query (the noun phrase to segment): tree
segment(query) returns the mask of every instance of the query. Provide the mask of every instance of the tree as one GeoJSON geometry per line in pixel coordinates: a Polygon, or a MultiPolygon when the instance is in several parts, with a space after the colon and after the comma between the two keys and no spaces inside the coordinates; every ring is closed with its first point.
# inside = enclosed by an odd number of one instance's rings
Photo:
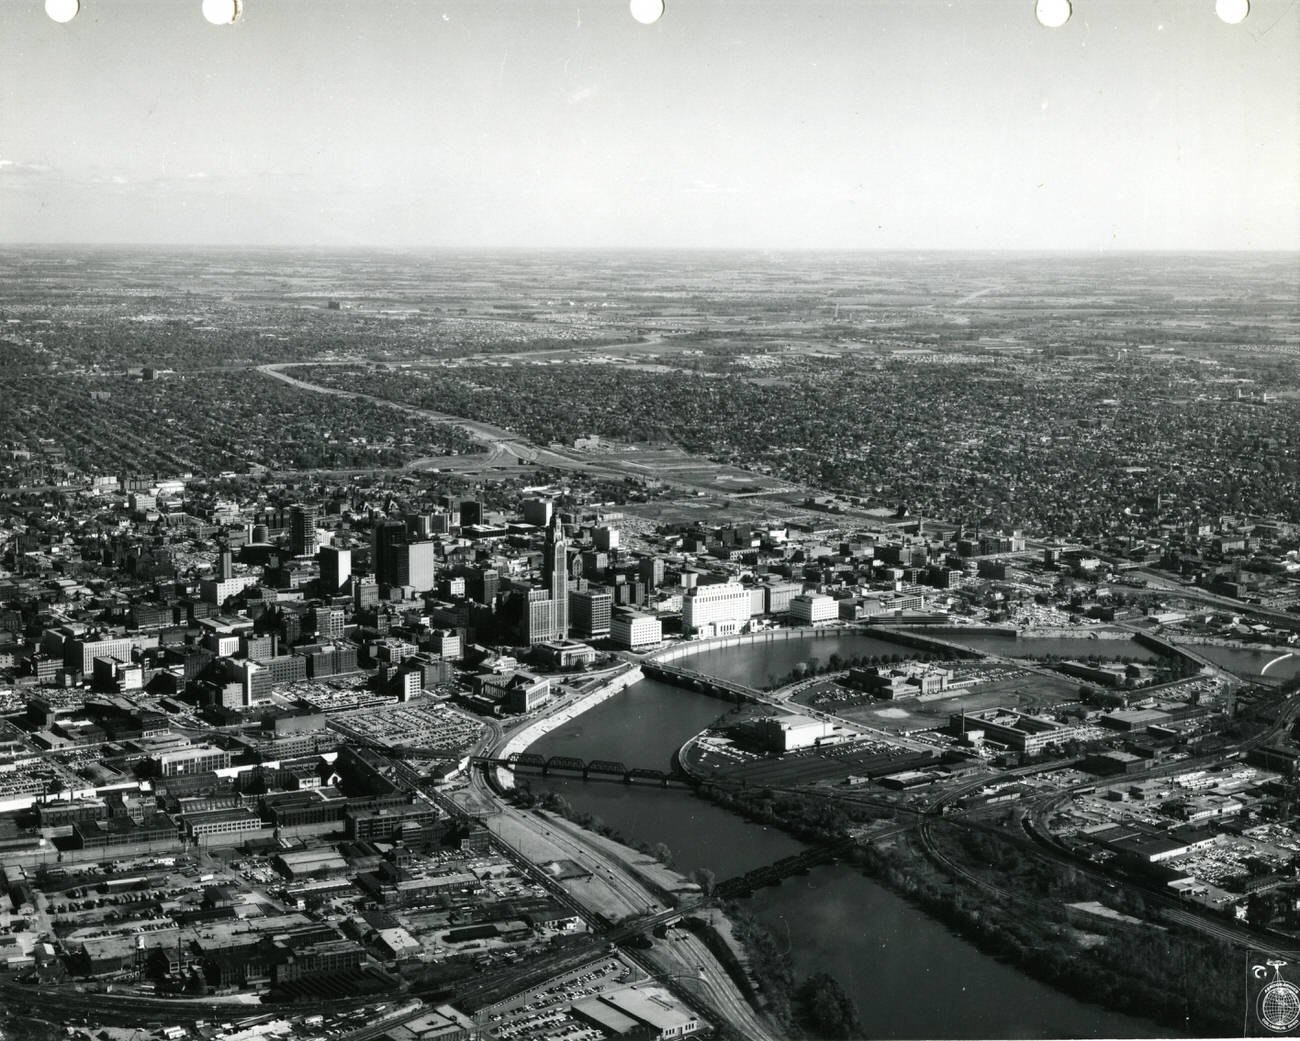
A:
{"type": "Polygon", "coordinates": [[[1275,908],[1271,899],[1265,893],[1254,893],[1247,900],[1247,920],[1250,925],[1260,928],[1267,928],[1275,916],[1275,908]]]}
{"type": "Polygon", "coordinates": [[[673,862],[673,854],[669,847],[665,844],[661,842],[655,845],[653,851],[654,858],[666,867],[670,867],[673,862]]]}
{"type": "Polygon", "coordinates": [[[703,895],[707,897],[712,895],[716,884],[716,876],[714,872],[707,868],[698,868],[693,871],[691,876],[693,881],[699,886],[703,895]]]}
{"type": "Polygon", "coordinates": [[[800,1005],[801,1019],[815,1037],[830,1039],[844,1039],[862,1036],[862,1027],[853,1003],[843,991],[835,979],[823,971],[806,979],[799,988],[796,996],[800,1005]]]}
{"type": "Polygon", "coordinates": [[[569,802],[561,795],[555,792],[548,792],[542,800],[542,807],[562,817],[566,817],[570,815],[572,808],[569,802]]]}

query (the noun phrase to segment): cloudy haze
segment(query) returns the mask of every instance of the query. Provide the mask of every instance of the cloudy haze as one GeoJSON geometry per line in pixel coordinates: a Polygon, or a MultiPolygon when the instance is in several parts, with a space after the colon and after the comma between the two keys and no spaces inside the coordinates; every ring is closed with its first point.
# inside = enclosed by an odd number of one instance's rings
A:
{"type": "Polygon", "coordinates": [[[1257,0],[1243,26],[1219,22],[1212,0],[1076,0],[1074,18],[1060,31],[1038,26],[1031,0],[789,0],[672,0],[662,21],[645,27],[630,18],[625,0],[526,3],[521,0],[247,0],[239,24],[219,29],[201,20],[198,0],[83,0],[81,16],[65,26],[46,18],[39,0],[8,0],[0,6],[0,239],[11,242],[122,242],[304,245],[1153,249],[1300,249],[1300,13],[1290,0],[1257,0]]]}

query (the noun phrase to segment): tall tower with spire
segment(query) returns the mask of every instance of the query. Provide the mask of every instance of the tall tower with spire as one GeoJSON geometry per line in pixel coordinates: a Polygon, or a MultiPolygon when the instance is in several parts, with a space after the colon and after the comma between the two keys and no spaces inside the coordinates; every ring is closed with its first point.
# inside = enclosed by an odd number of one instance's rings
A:
{"type": "Polygon", "coordinates": [[[543,565],[544,579],[548,585],[552,607],[552,627],[554,640],[567,638],[569,629],[568,599],[567,543],[558,510],[552,516],[546,534],[543,552],[543,565]]]}

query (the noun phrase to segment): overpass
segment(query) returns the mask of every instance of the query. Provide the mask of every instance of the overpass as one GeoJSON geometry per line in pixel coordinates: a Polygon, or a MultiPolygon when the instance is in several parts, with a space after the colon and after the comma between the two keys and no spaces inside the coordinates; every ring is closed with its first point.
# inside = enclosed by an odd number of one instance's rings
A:
{"type": "Polygon", "coordinates": [[[1178,576],[1149,567],[1137,569],[1143,576],[1164,583],[1164,586],[1151,586],[1153,590],[1167,594],[1172,597],[1193,601],[1266,621],[1279,628],[1300,631],[1300,614],[1274,609],[1211,593],[1201,588],[1185,585],[1178,576]]]}
{"type": "MultiPolygon", "coordinates": [[[[609,944],[623,944],[661,925],[672,924],[704,902],[698,898],[690,898],[675,907],[615,925],[604,934],[575,942],[558,949],[533,956],[517,965],[478,974],[468,982],[458,982],[456,989],[456,1004],[472,1012],[476,1012],[529,989],[605,954],[609,944]]],[[[413,988],[413,993],[422,996],[438,989],[437,985],[413,988]]]]}

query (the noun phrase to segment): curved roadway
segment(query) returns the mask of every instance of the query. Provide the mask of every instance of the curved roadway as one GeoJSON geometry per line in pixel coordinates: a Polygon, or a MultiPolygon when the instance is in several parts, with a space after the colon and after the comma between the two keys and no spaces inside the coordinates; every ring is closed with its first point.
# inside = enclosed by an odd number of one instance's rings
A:
{"type": "MultiPolygon", "coordinates": [[[[575,900],[598,898],[601,906],[622,912],[608,917],[651,915],[674,918],[677,912],[618,855],[615,844],[602,842],[575,825],[550,815],[543,819],[528,811],[520,810],[499,799],[483,772],[471,771],[469,789],[465,794],[479,805],[491,804],[498,811],[485,821],[495,837],[533,862],[568,858],[593,872],[592,881],[565,886],[575,900]],[[582,895],[581,889],[597,890],[582,895]]],[[[700,993],[692,995],[697,1001],[703,999],[711,1012],[754,1041],[779,1041],[779,1035],[749,1004],[724,969],[700,939],[679,930],[674,935],[686,938],[658,941],[646,957],[698,979],[700,993]]],[[[499,728],[485,737],[475,754],[491,755],[503,736],[499,728]]]]}

